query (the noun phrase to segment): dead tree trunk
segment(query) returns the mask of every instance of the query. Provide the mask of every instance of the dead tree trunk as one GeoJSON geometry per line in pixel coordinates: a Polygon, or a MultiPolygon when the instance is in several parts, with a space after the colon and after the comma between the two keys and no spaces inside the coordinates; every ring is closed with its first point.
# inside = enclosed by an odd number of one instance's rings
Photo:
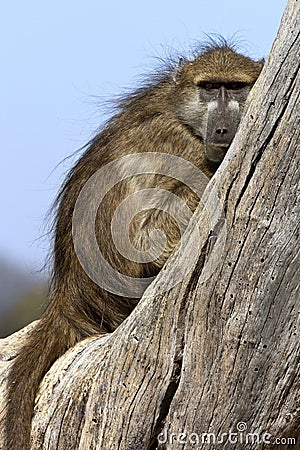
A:
{"type": "MultiPolygon", "coordinates": [[[[56,362],[43,381],[33,420],[32,449],[167,449],[198,448],[229,449],[300,448],[299,361],[299,336],[297,326],[300,291],[300,253],[299,248],[300,186],[299,117],[299,69],[300,53],[298,0],[289,0],[277,38],[262,74],[252,92],[248,110],[228,155],[206,190],[206,205],[214,204],[216,192],[224,213],[212,219],[212,230],[201,234],[201,249],[193,268],[183,281],[164,294],[164,286],[177,277],[182,261],[194,251],[194,235],[192,226],[187,229],[185,251],[179,258],[175,254],[148,290],[132,314],[112,335],[83,341],[56,362]]],[[[29,330],[1,341],[1,392],[0,417],[5,414],[5,377],[12,358],[29,330]]],[[[206,216],[198,210],[196,216],[201,231],[206,228],[206,216]]]]}

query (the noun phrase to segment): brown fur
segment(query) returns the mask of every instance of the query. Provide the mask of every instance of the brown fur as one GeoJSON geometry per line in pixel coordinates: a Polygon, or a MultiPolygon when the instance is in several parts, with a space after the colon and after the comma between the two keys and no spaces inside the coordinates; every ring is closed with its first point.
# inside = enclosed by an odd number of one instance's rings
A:
{"type": "MultiPolygon", "coordinates": [[[[82,188],[95,171],[106,164],[128,153],[159,152],[181,156],[193,163],[210,178],[219,165],[208,160],[203,149],[203,136],[194,132],[185,116],[191,113],[190,99],[197,94],[197,84],[203,81],[218,80],[244,82],[252,86],[261,71],[261,64],[239,54],[224,43],[207,48],[192,61],[184,60],[179,68],[166,71],[155,81],[124,99],[118,112],[88,146],[86,151],[70,172],[58,196],[55,228],[53,277],[49,294],[49,307],[15,360],[9,378],[9,400],[6,425],[6,448],[10,450],[29,450],[31,422],[36,394],[41,380],[55,360],[77,342],[90,335],[111,332],[128,316],[139,299],[124,299],[105,291],[91,281],[82,268],[75,254],[72,238],[72,216],[76,200],[82,188]]],[[[132,225],[133,242],[141,248],[147,248],[147,237],[153,226],[163,228],[168,236],[167,248],[162,257],[148,264],[140,264],[129,261],[115,251],[110,238],[110,222],[111,216],[119,202],[137,188],[159,186],[175,193],[195,210],[199,199],[176,180],[158,175],[140,175],[117,186],[108,193],[104,206],[100,207],[97,223],[97,234],[100,248],[111,265],[134,277],[156,275],[180,238],[178,229],[171,218],[165,213],[155,210],[155,198],[153,209],[139,214],[132,225]]],[[[206,104],[201,104],[195,116],[205,115],[206,104]]]]}

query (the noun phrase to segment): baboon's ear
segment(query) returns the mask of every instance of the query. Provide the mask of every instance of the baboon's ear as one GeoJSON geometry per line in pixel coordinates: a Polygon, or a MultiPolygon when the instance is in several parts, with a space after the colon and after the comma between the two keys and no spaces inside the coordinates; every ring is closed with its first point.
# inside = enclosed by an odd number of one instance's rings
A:
{"type": "Polygon", "coordinates": [[[175,68],[174,67],[173,76],[173,80],[175,84],[178,84],[180,75],[184,66],[187,62],[187,59],[183,58],[185,57],[180,57],[178,60],[178,61],[175,68]]]}

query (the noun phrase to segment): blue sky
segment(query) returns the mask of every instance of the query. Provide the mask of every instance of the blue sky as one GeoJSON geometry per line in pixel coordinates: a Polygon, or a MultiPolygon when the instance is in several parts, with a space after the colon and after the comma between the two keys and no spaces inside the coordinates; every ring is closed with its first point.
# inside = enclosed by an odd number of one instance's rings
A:
{"type": "Polygon", "coordinates": [[[139,75],[156,66],[154,56],[164,55],[167,48],[188,49],[198,40],[203,40],[203,33],[216,32],[228,37],[238,33],[248,54],[256,59],[267,55],[275,38],[286,2],[282,0],[252,1],[231,0],[163,1],[154,0],[150,2],[130,1],[125,2],[88,0],[84,2],[75,0],[43,2],[30,0],[23,2],[12,1],[1,3],[0,10],[1,68],[0,77],[1,107],[0,111],[1,143],[1,167],[0,188],[1,210],[0,237],[0,255],[15,261],[29,270],[39,268],[44,262],[50,243],[49,238],[40,239],[47,228],[46,215],[67,170],[71,167],[74,157],[62,162],[65,157],[72,154],[92,137],[103,121],[103,108],[101,101],[136,85],[139,75]]]}

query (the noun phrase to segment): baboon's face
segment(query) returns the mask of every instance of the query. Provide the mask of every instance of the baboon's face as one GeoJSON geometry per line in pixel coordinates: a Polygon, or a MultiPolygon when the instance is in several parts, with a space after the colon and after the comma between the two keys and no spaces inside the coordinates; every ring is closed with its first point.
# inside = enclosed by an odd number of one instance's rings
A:
{"type": "Polygon", "coordinates": [[[193,134],[203,140],[205,154],[210,161],[221,162],[235,135],[239,124],[246,99],[263,66],[263,62],[256,62],[231,50],[225,49],[215,49],[199,57],[194,61],[186,62],[178,71],[177,85],[176,112],[181,121],[187,125],[193,134]]]}
{"type": "Polygon", "coordinates": [[[186,92],[187,96],[180,108],[179,116],[188,125],[192,132],[203,140],[205,154],[210,161],[219,162],[223,159],[236,133],[240,120],[242,111],[251,86],[242,82],[218,80],[220,81],[207,80],[190,87],[186,92]]]}

